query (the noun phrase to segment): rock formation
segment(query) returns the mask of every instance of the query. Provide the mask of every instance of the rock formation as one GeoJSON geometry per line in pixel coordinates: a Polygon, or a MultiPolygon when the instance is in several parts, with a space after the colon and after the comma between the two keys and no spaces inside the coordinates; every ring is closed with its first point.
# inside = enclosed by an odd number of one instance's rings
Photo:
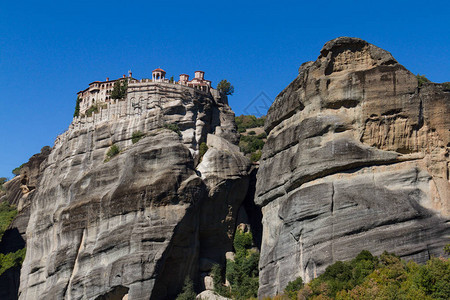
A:
{"type": "MultiPolygon", "coordinates": [[[[25,244],[26,234],[25,234],[30,214],[31,200],[42,172],[41,166],[50,153],[51,148],[47,146],[42,148],[40,153],[33,155],[21,168],[20,174],[4,184],[5,192],[0,197],[0,202],[7,202],[17,207],[18,213],[9,227],[5,232],[0,242],[0,253],[5,254],[15,252],[20,249],[24,248],[25,244]]],[[[0,299],[9,300],[16,300],[18,294],[20,279],[20,267],[16,267],[6,270],[0,277],[0,299]]]]}
{"type": "Polygon", "coordinates": [[[27,251],[21,274],[19,299],[123,299],[172,299],[180,291],[186,275],[198,282],[202,271],[209,271],[204,262],[224,263],[226,252],[231,250],[237,212],[246,195],[250,164],[235,145],[238,138],[234,124],[234,115],[225,100],[191,88],[161,83],[158,88],[159,99],[146,111],[98,122],[72,124],[68,131],[59,136],[50,154],[41,167],[43,172],[31,200],[31,212],[26,233],[27,251]],[[120,149],[120,154],[110,157],[105,155],[113,144],[120,149]],[[135,132],[144,133],[144,137],[133,145],[132,137],[135,132]],[[209,146],[202,158],[199,153],[199,145],[204,142],[209,146]]]}
{"type": "Polygon", "coordinates": [[[302,64],[296,79],[278,95],[268,112],[265,129],[269,137],[264,147],[260,169],[257,175],[256,202],[263,207],[263,235],[260,265],[260,281],[259,296],[274,295],[283,290],[287,283],[299,276],[308,281],[318,275],[334,261],[351,259],[364,248],[377,255],[386,250],[405,258],[423,262],[432,255],[440,255],[449,233],[450,199],[449,166],[450,126],[450,93],[437,84],[429,83],[419,87],[416,77],[396,61],[390,53],[359,39],[342,37],[326,43],[316,61],[302,64]]]}

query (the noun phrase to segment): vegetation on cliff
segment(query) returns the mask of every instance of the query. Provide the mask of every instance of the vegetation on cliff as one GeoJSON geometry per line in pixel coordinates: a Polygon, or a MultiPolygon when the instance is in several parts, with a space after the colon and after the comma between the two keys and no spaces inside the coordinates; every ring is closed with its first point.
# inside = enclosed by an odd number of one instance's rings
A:
{"type": "Polygon", "coordinates": [[[425,83],[432,82],[424,75],[417,74],[416,77],[418,81],[418,84],[419,88],[425,83]]]}
{"type": "Polygon", "coordinates": [[[13,169],[12,172],[13,175],[16,176],[20,175],[20,172],[22,168],[25,164],[25,163],[21,165],[20,166],[13,169]]]}
{"type": "Polygon", "coordinates": [[[138,141],[144,137],[145,137],[145,134],[142,132],[138,130],[132,133],[132,143],[134,144],[138,142],[138,141]]]}
{"type": "MultiPolygon", "coordinates": [[[[0,275],[3,274],[7,270],[13,267],[21,266],[25,256],[26,249],[22,248],[15,252],[5,253],[0,253],[0,275]]],[[[17,214],[17,210],[13,206],[6,202],[2,202],[0,205],[0,240],[2,239],[3,235],[17,214]]]]}
{"type": "Polygon", "coordinates": [[[0,177],[0,192],[3,192],[5,189],[3,185],[3,184],[7,182],[9,180],[5,177],[0,177]]]}
{"type": "Polygon", "coordinates": [[[222,271],[218,264],[214,266],[211,272],[214,282],[215,292],[220,295],[234,299],[247,299],[257,297],[258,287],[258,272],[259,252],[252,248],[253,242],[253,238],[251,232],[245,232],[237,228],[233,243],[235,254],[234,260],[227,260],[226,271],[226,278],[231,286],[228,287],[224,286],[223,283],[222,271]]]}
{"type": "Polygon", "coordinates": [[[73,117],[78,117],[80,113],[80,104],[82,99],[78,96],[77,96],[75,109],[73,117]]]}
{"type": "Polygon", "coordinates": [[[253,115],[241,115],[237,117],[235,117],[235,121],[238,128],[238,132],[242,133],[246,131],[246,129],[254,128],[259,127],[263,127],[266,117],[264,116],[258,118],[253,115]]]}
{"type": "Polygon", "coordinates": [[[262,127],[264,126],[265,116],[258,118],[252,115],[242,115],[235,118],[235,121],[238,128],[238,131],[241,135],[239,145],[241,151],[250,158],[254,162],[259,160],[261,156],[261,151],[265,143],[267,136],[262,127]],[[257,135],[257,131],[259,132],[257,135]]]}
{"type": "Polygon", "coordinates": [[[412,261],[406,262],[395,255],[385,252],[378,257],[373,255],[368,251],[364,250],[353,260],[344,262],[339,261],[328,267],[324,273],[304,286],[301,284],[301,280],[289,283],[284,294],[275,298],[288,299],[337,299],[341,300],[358,299],[450,299],[450,259],[432,257],[425,265],[420,265],[412,261]]]}
{"type": "Polygon", "coordinates": [[[106,154],[106,157],[105,162],[109,161],[111,158],[119,154],[120,153],[120,149],[116,144],[112,144],[114,145],[111,145],[106,154]]]}
{"type": "Polygon", "coordinates": [[[194,290],[194,285],[192,279],[191,279],[188,277],[185,278],[185,279],[183,288],[181,293],[177,296],[176,300],[193,300],[196,298],[196,294],[194,290]]]}
{"type": "Polygon", "coordinates": [[[111,98],[114,99],[121,99],[125,98],[127,91],[128,85],[128,81],[125,79],[121,80],[117,80],[114,84],[113,89],[111,93],[111,98]]]}

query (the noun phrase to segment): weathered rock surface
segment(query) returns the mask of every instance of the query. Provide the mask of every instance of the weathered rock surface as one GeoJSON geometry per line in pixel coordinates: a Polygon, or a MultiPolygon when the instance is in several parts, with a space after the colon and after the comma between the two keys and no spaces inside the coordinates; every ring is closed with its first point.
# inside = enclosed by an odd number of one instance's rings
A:
{"type": "Polygon", "coordinates": [[[350,259],[365,248],[377,255],[386,250],[397,254],[404,258],[423,262],[432,255],[440,255],[449,233],[450,199],[449,166],[450,126],[450,93],[437,84],[429,83],[419,88],[416,77],[396,61],[390,53],[360,39],[343,37],[326,43],[316,61],[303,64],[300,68],[298,77],[279,95],[269,110],[265,126],[268,136],[257,177],[256,202],[263,207],[263,235],[260,266],[260,281],[259,296],[274,295],[284,289],[288,282],[301,275],[305,282],[315,277],[334,261],[350,259]]]}
{"type": "MultiPolygon", "coordinates": [[[[32,196],[35,190],[42,172],[41,166],[50,153],[50,147],[43,147],[40,153],[34,155],[22,166],[20,174],[4,184],[5,190],[2,196],[0,194],[0,202],[7,202],[17,207],[18,213],[13,221],[5,232],[0,242],[0,253],[5,254],[16,251],[24,247],[26,238],[25,234],[30,214],[30,209],[32,196]]],[[[0,299],[9,300],[13,300],[18,299],[18,294],[20,279],[20,267],[15,267],[7,270],[0,276],[0,299]]]]}
{"type": "Polygon", "coordinates": [[[218,295],[212,291],[208,290],[204,291],[198,295],[197,295],[196,299],[203,300],[228,300],[231,298],[228,298],[218,295]]]}
{"type": "Polygon", "coordinates": [[[26,233],[27,251],[21,274],[20,299],[130,299],[172,299],[180,291],[186,276],[200,281],[200,261],[211,260],[218,262],[224,261],[226,252],[231,250],[236,213],[246,194],[250,162],[240,154],[233,145],[237,140],[233,113],[224,101],[191,89],[161,84],[156,105],[146,112],[92,124],[78,124],[59,137],[43,168],[43,173],[31,201],[31,213],[26,233]],[[198,168],[200,142],[214,140],[198,168]],[[106,161],[106,152],[113,143],[122,150],[119,154],[106,161]],[[138,130],[147,135],[132,145],[132,133],[138,130]],[[179,134],[166,128],[165,124],[178,124],[179,134]]]}

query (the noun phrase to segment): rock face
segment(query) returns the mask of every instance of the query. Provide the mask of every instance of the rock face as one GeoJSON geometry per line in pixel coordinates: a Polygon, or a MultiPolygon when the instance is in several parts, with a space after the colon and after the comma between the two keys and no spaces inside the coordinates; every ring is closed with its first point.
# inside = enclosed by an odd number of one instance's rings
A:
{"type": "Polygon", "coordinates": [[[69,130],[58,138],[48,158],[44,163],[42,176],[31,200],[31,213],[26,232],[27,251],[21,274],[19,298],[24,299],[131,299],[172,299],[180,291],[186,275],[199,282],[200,276],[199,263],[206,260],[222,263],[225,259],[225,253],[231,250],[237,212],[246,194],[248,182],[249,161],[239,153],[234,144],[238,138],[234,124],[234,114],[224,100],[189,88],[161,83],[157,103],[147,111],[99,122],[72,124],[69,130]],[[105,155],[113,143],[122,151],[110,159],[105,155]],[[202,159],[199,154],[199,144],[205,141],[210,147],[202,159]],[[138,130],[146,136],[133,145],[131,136],[138,130]]]}
{"type": "MultiPolygon", "coordinates": [[[[5,232],[0,242],[0,253],[5,254],[22,249],[25,245],[26,234],[25,234],[30,214],[31,200],[42,172],[41,166],[50,153],[51,148],[47,146],[42,148],[40,153],[34,155],[22,166],[20,174],[4,184],[5,190],[4,195],[0,195],[0,202],[7,202],[17,207],[18,213],[13,221],[5,232]]],[[[18,294],[20,279],[20,267],[15,267],[7,270],[0,277],[0,299],[9,300],[17,300],[18,294]]]]}
{"type": "Polygon", "coordinates": [[[349,260],[364,248],[377,255],[386,250],[405,258],[423,262],[432,255],[440,255],[448,233],[450,189],[449,177],[450,116],[450,93],[444,91],[440,85],[431,83],[419,87],[416,77],[396,61],[390,53],[359,39],[342,37],[326,43],[316,61],[304,63],[300,68],[298,77],[279,94],[269,110],[265,126],[268,136],[257,177],[256,202],[263,207],[263,236],[260,266],[260,281],[259,296],[274,295],[283,290],[287,283],[299,276],[308,281],[323,272],[325,267],[338,260],[349,260]]]}

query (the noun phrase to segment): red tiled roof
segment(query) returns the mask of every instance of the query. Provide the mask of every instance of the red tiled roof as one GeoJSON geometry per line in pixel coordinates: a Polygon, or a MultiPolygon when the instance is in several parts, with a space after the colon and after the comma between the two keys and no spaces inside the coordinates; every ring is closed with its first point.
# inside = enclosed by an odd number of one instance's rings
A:
{"type": "Polygon", "coordinates": [[[153,72],[157,71],[166,73],[163,69],[159,68],[156,69],[151,72],[153,72]]]}

